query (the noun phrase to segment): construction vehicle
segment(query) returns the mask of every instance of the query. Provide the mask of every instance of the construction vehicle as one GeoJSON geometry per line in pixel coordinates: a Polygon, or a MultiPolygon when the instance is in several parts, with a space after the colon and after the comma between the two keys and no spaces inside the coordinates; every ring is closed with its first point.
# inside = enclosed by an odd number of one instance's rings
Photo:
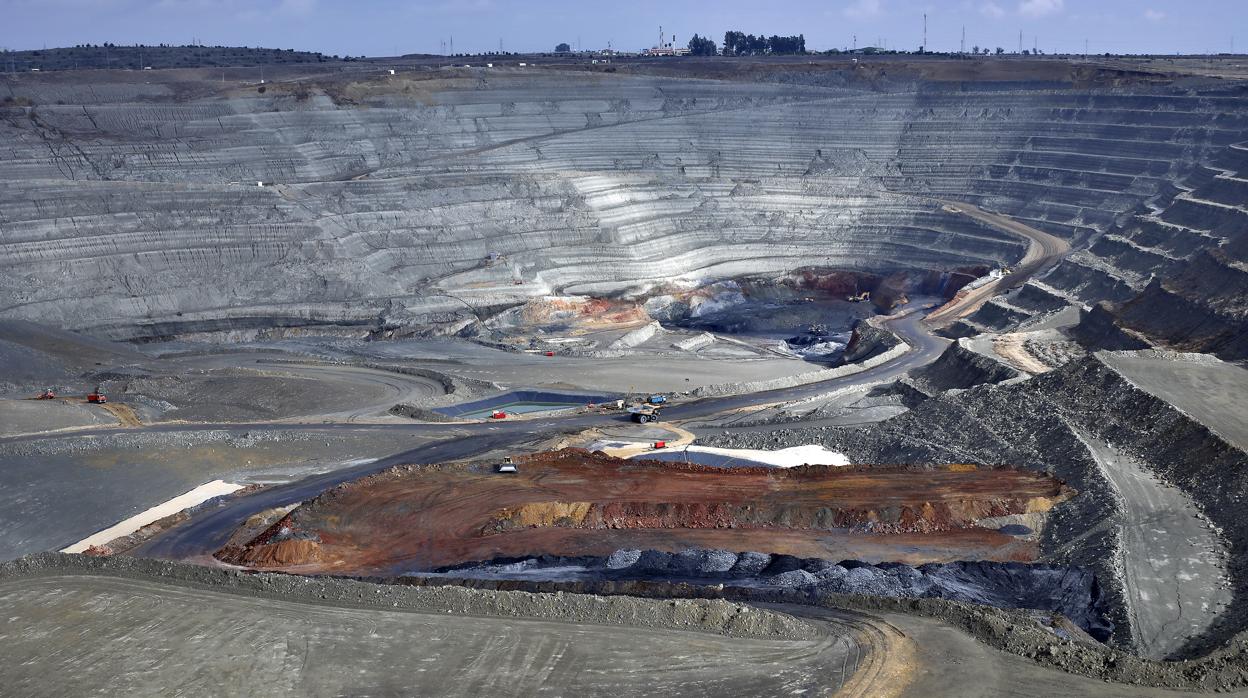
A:
{"type": "Polygon", "coordinates": [[[46,388],[36,399],[43,400],[48,400],[55,399],[56,395],[52,388],[46,388]]]}
{"type": "Polygon", "coordinates": [[[101,392],[100,388],[97,386],[95,390],[87,395],[87,402],[95,404],[103,404],[108,402],[107,396],[101,392]]]}
{"type": "Polygon", "coordinates": [[[660,420],[660,411],[657,407],[647,404],[639,404],[628,408],[631,420],[636,423],[645,424],[651,422],[656,422],[660,420]]]}
{"type": "Polygon", "coordinates": [[[667,400],[666,396],[661,394],[655,394],[649,396],[647,402],[652,405],[658,405],[665,404],[667,400]]]}
{"type": "Polygon", "coordinates": [[[508,416],[506,412],[502,410],[494,410],[491,415],[491,419],[504,419],[508,416]]]}
{"type": "Polygon", "coordinates": [[[504,458],[503,462],[496,466],[496,472],[501,474],[504,473],[517,473],[518,471],[517,467],[512,458],[509,456],[504,458]]]}

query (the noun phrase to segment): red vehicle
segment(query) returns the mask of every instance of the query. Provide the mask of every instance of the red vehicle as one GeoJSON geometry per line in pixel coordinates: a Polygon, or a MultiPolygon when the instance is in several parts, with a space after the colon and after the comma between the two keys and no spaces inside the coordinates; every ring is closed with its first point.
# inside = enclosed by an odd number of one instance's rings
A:
{"type": "Polygon", "coordinates": [[[491,414],[491,419],[505,419],[507,416],[506,412],[501,410],[496,410],[491,414]]]}
{"type": "Polygon", "coordinates": [[[36,398],[42,400],[48,400],[56,398],[56,394],[51,388],[48,388],[36,398]]]}
{"type": "Polygon", "coordinates": [[[107,396],[101,392],[98,386],[93,392],[87,395],[87,400],[89,403],[100,404],[107,403],[107,396]]]}

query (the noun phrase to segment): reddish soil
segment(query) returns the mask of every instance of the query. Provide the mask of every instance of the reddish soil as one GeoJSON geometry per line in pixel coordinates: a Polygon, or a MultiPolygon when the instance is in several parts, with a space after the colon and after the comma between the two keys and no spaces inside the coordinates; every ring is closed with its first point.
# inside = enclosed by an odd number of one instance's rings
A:
{"type": "Polygon", "coordinates": [[[721,469],[687,464],[621,460],[575,448],[521,459],[517,475],[496,474],[489,465],[406,466],[337,487],[293,510],[270,527],[241,529],[217,557],[236,564],[303,572],[380,573],[424,569],[503,556],[556,555],[605,555],[619,548],[651,548],[674,551],[696,546],[834,558],[915,563],[963,559],[1032,561],[1036,545],[973,524],[980,518],[1044,511],[1075,494],[1069,487],[1046,475],[1018,470],[951,466],[933,469],[809,466],[787,470],[760,468],[721,469]]]}

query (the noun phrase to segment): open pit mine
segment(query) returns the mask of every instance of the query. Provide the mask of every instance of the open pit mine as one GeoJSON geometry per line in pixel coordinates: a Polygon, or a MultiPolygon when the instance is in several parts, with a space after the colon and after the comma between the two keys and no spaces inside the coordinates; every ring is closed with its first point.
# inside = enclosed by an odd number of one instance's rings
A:
{"type": "Polygon", "coordinates": [[[1147,696],[1248,691],[1248,72],[1239,59],[869,56],[590,59],[516,56],[465,65],[434,57],[343,62],[293,55],[258,78],[215,68],[14,71],[0,82],[0,560],[0,693],[28,696],[109,695],[570,695],[1147,696]]]}

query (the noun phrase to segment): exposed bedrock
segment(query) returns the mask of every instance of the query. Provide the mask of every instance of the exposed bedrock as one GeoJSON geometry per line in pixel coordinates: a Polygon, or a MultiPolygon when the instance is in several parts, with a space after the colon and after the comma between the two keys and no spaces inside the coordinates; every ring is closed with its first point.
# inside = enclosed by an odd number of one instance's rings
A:
{"type": "MultiPolygon", "coordinates": [[[[1081,493],[1052,511],[1042,539],[1042,561],[1092,568],[1104,587],[1117,645],[1138,648],[1140,620],[1132,618],[1136,608],[1165,609],[1163,605],[1133,596],[1123,563],[1125,526],[1160,504],[1132,498],[1148,496],[1121,491],[1106,476],[1106,459],[1082,439],[1132,465],[1134,479],[1156,480],[1150,487],[1177,488],[1189,502],[1173,504],[1169,512],[1201,531],[1212,530],[1209,566],[1195,564],[1158,590],[1179,599],[1196,591],[1210,595],[1203,622],[1170,639],[1169,655],[1182,656],[1202,655],[1248,629],[1248,595],[1244,592],[1248,569],[1248,523],[1242,515],[1248,490],[1248,455],[1189,415],[1136,385],[1108,363],[1112,356],[1092,355],[1026,381],[1004,385],[984,385],[927,400],[908,413],[867,428],[813,428],[782,430],[769,434],[727,433],[702,439],[712,445],[754,447],[816,442],[849,455],[855,462],[908,463],[957,461],[988,464],[1007,463],[1053,473],[1081,493]],[[1214,599],[1228,576],[1234,586],[1229,605],[1219,612],[1214,599]]],[[[1195,557],[1198,549],[1185,539],[1167,548],[1152,543],[1157,559],[1195,557]]],[[[1183,369],[1161,361],[1149,365],[1154,373],[1183,369]]]]}
{"type": "MultiPolygon", "coordinates": [[[[1090,240],[1148,199],[1173,194],[1173,185],[1248,132],[1248,107],[1231,89],[1200,94],[1139,86],[1133,93],[1090,90],[876,93],[819,87],[630,76],[500,72],[487,82],[453,73],[311,87],[296,95],[276,85],[269,93],[181,91],[165,85],[58,84],[54,90],[34,79],[15,82],[9,90],[34,104],[0,112],[0,315],[132,336],[223,330],[249,323],[328,324],[379,330],[393,300],[404,323],[419,324],[469,308],[500,307],[553,291],[601,295],[685,275],[719,278],[786,271],[809,265],[886,275],[901,270],[943,271],[1010,264],[1022,257],[1022,241],[938,206],[939,199],[966,200],[1078,242],[1090,240]]],[[[1170,256],[1151,252],[1125,266],[1138,270],[1170,256]]],[[[1097,250],[1116,258],[1135,253],[1107,240],[1097,250]]]]}
{"type": "Polygon", "coordinates": [[[1086,632],[1104,640],[1112,630],[1103,617],[1100,588],[1093,574],[1084,570],[1049,565],[1008,562],[972,562],[932,563],[916,566],[894,563],[874,565],[854,560],[836,562],[825,559],[695,548],[673,553],[659,550],[617,550],[607,557],[576,557],[546,556],[467,563],[437,570],[450,576],[477,579],[537,579],[694,581],[698,583],[769,588],[802,588],[812,593],[856,594],[900,598],[939,598],[1006,608],[1023,608],[1061,613],[1086,632]]]}

